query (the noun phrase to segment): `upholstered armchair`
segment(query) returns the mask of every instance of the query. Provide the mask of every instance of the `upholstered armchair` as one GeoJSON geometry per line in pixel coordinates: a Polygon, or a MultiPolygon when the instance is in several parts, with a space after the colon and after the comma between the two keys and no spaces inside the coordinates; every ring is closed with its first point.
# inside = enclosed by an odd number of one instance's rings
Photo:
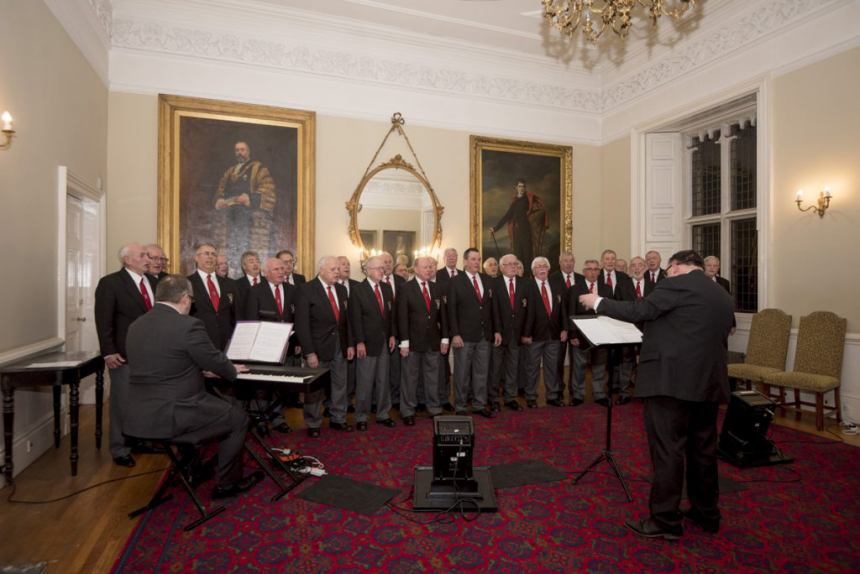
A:
{"type": "Polygon", "coordinates": [[[779,309],[765,309],[753,316],[751,325],[747,352],[743,363],[728,364],[728,375],[741,381],[746,381],[748,389],[757,383],[762,383],[766,375],[783,372],[787,356],[792,317],[779,309]]]}

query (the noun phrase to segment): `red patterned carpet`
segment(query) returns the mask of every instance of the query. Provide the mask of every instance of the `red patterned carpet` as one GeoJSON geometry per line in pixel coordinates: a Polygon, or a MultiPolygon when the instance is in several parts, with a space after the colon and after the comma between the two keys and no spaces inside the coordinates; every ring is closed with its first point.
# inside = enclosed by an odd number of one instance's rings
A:
{"type": "MultiPolygon", "coordinates": [[[[686,524],[684,537],[676,543],[642,539],[624,529],[623,520],[647,513],[648,484],[641,480],[650,474],[639,403],[615,409],[614,457],[628,480],[635,502],[628,503],[619,484],[605,463],[576,486],[571,480],[498,490],[499,513],[480,515],[475,522],[456,521],[446,524],[417,525],[385,507],[374,518],[295,498],[295,494],[311,485],[312,478],[277,503],[269,502],[276,489],[269,479],[242,497],[227,502],[228,510],[189,534],[181,528],[196,517],[196,509],[181,489],[175,487],[173,500],[144,515],[114,566],[114,572],[300,572],[304,573],[353,572],[740,572],[860,572],[860,477],[858,449],[842,444],[815,444],[829,441],[778,426],[772,437],[797,461],[789,466],[741,470],[721,462],[721,475],[746,484],[747,490],[722,496],[723,528],[716,536],[686,524]]],[[[577,408],[542,408],[521,413],[504,412],[491,421],[476,416],[475,464],[488,465],[537,458],[571,474],[586,467],[600,452],[604,438],[605,409],[588,403],[577,408]]],[[[408,498],[415,464],[431,464],[432,422],[422,417],[413,428],[388,429],[371,424],[368,432],[347,435],[324,429],[322,439],[311,440],[301,431],[288,436],[282,444],[321,459],[331,473],[402,490],[397,502],[408,498]]],[[[213,482],[198,489],[207,502],[213,482]]]]}

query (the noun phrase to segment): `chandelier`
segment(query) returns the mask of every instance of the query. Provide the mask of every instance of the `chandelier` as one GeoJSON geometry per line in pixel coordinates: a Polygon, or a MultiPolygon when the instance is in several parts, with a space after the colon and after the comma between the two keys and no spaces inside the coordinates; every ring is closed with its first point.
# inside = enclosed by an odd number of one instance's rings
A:
{"type": "Polygon", "coordinates": [[[697,0],[541,0],[544,10],[544,16],[552,26],[572,37],[581,24],[583,33],[589,43],[594,44],[608,26],[622,39],[626,37],[632,25],[631,13],[638,5],[646,10],[655,28],[660,17],[665,15],[678,20],[697,0]],[[667,4],[676,5],[673,9],[668,8],[667,4]]]}

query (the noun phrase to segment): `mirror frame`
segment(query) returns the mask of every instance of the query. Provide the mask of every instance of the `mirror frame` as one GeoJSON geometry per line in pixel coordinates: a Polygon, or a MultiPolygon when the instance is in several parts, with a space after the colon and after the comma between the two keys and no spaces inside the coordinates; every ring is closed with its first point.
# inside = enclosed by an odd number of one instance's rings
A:
{"type": "Polygon", "coordinates": [[[401,169],[410,173],[421,183],[429,194],[433,204],[435,224],[433,236],[433,243],[429,246],[431,251],[442,246],[442,230],[441,221],[444,208],[440,203],[432,187],[427,179],[415,169],[413,165],[403,159],[399,153],[394,158],[377,166],[368,172],[361,180],[350,199],[346,204],[346,208],[350,215],[349,235],[352,242],[355,246],[362,250],[363,259],[369,256],[369,252],[363,244],[359,232],[358,215],[361,209],[360,198],[362,193],[367,185],[375,175],[382,171],[390,169],[401,169]]]}

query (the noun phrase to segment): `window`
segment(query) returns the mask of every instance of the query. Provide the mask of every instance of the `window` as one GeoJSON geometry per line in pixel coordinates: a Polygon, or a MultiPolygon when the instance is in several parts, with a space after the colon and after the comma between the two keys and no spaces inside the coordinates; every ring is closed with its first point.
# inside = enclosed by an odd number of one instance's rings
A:
{"type": "Polygon", "coordinates": [[[757,139],[754,111],[747,109],[741,118],[737,113],[733,117],[701,127],[697,132],[684,134],[687,145],[686,195],[688,204],[686,221],[688,244],[704,257],[717,256],[721,262],[720,275],[730,281],[737,312],[758,312],[757,139]]]}

